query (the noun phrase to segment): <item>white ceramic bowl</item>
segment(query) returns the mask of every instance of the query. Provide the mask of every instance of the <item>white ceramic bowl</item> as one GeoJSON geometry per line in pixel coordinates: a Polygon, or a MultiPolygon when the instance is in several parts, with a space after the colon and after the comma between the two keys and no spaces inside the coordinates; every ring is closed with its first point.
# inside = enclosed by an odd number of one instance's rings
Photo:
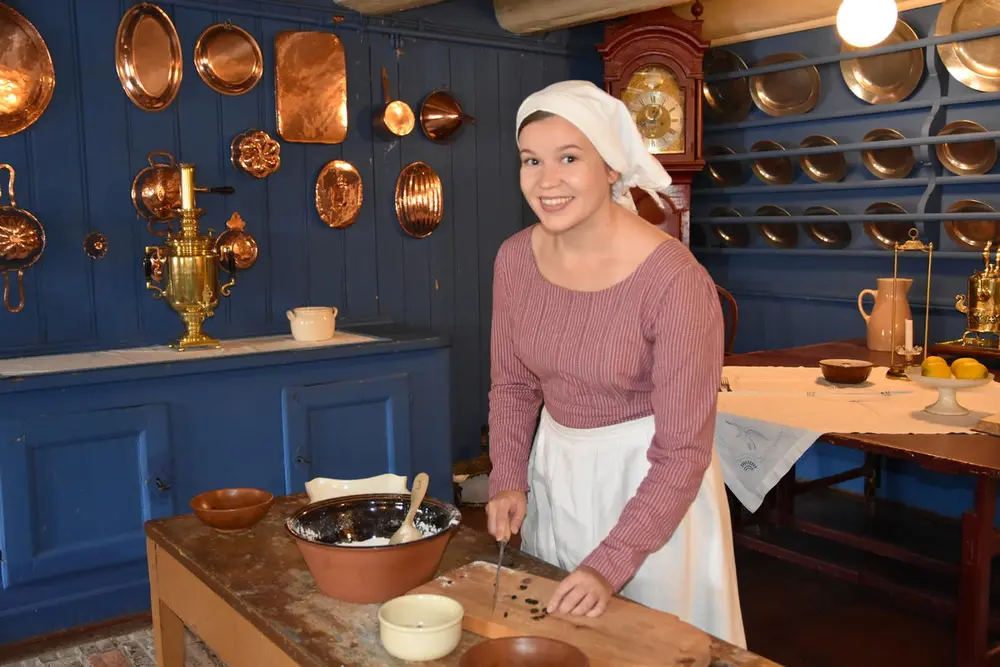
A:
{"type": "Polygon", "coordinates": [[[970,411],[959,404],[956,395],[957,391],[973,389],[985,386],[994,380],[994,376],[991,372],[985,378],[975,379],[940,378],[923,376],[920,366],[911,366],[906,372],[908,378],[921,386],[938,391],[938,400],[924,409],[927,413],[945,416],[964,416],[970,414],[970,411]]]}
{"type": "Polygon", "coordinates": [[[310,503],[350,495],[358,495],[384,493],[397,493],[408,494],[409,490],[406,485],[407,477],[389,473],[366,478],[354,479],[343,479],[315,478],[305,483],[305,487],[310,503]]]}
{"type": "Polygon", "coordinates": [[[394,598],[381,606],[378,613],[381,643],[388,653],[401,660],[416,661],[426,661],[440,659],[455,650],[461,638],[464,609],[460,603],[446,596],[427,594],[413,594],[394,598]]]}

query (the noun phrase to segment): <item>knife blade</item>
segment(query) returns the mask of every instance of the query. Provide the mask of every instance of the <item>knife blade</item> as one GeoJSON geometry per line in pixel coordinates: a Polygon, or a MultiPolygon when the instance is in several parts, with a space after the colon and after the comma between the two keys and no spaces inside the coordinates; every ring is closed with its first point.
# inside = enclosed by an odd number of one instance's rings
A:
{"type": "Polygon", "coordinates": [[[499,590],[499,583],[501,567],[507,540],[501,540],[500,542],[499,557],[497,562],[497,566],[494,586],[494,590],[491,613],[495,612],[495,609],[498,598],[499,590]]]}

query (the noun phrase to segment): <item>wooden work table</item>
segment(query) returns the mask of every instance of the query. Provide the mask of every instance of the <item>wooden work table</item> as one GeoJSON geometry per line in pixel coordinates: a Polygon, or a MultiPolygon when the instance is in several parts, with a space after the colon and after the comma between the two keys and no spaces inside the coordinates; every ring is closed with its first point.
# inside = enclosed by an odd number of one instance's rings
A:
{"type": "MultiPolygon", "coordinates": [[[[240,534],[221,534],[211,530],[190,514],[146,523],[147,546],[157,663],[158,667],[184,667],[184,625],[190,628],[230,667],[350,666],[355,667],[388,667],[407,664],[388,655],[380,645],[377,616],[378,604],[362,605],[339,602],[319,593],[298,549],[284,527],[285,518],[308,501],[303,494],[278,498],[267,517],[250,531],[240,534]]],[[[453,538],[440,565],[439,574],[477,560],[496,560],[496,544],[488,534],[462,526],[453,538]]],[[[712,645],[713,665],[732,667],[777,667],[775,663],[713,638],[712,645]]],[[[504,564],[536,575],[560,578],[567,573],[509,548],[504,564]]],[[[457,650],[442,660],[423,663],[429,667],[456,667],[464,650],[484,639],[466,631],[457,650]]]]}

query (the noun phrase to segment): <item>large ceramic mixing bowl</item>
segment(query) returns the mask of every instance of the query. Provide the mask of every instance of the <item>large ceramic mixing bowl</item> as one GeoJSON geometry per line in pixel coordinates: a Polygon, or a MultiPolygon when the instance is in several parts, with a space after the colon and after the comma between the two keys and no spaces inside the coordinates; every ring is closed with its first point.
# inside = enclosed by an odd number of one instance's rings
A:
{"type": "Polygon", "coordinates": [[[310,504],[293,513],[286,522],[286,528],[293,537],[320,591],[337,600],[359,603],[383,602],[403,594],[432,579],[450,540],[459,525],[462,516],[455,506],[426,497],[417,512],[414,524],[425,536],[412,542],[395,545],[388,545],[389,539],[402,523],[409,509],[410,494],[368,494],[341,497],[310,504]]]}

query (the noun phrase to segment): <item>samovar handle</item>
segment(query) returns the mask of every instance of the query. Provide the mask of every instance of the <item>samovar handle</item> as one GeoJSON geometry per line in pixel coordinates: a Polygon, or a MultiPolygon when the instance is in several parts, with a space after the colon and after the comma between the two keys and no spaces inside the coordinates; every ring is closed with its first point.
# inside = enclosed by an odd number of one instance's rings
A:
{"type": "Polygon", "coordinates": [[[147,290],[153,291],[153,299],[160,299],[164,298],[168,295],[165,290],[154,284],[154,281],[159,281],[163,277],[157,277],[158,272],[154,258],[160,250],[159,246],[151,246],[145,248],[143,263],[143,268],[146,281],[146,286],[147,290]]]}
{"type": "Polygon", "coordinates": [[[968,307],[966,303],[966,295],[960,294],[955,297],[956,300],[955,309],[964,314],[968,314],[968,307]]]}
{"type": "Polygon", "coordinates": [[[231,247],[227,252],[226,264],[227,266],[226,270],[230,275],[230,280],[220,287],[220,294],[226,297],[231,296],[231,288],[235,285],[236,279],[235,275],[236,271],[236,266],[235,255],[231,247]]]}

